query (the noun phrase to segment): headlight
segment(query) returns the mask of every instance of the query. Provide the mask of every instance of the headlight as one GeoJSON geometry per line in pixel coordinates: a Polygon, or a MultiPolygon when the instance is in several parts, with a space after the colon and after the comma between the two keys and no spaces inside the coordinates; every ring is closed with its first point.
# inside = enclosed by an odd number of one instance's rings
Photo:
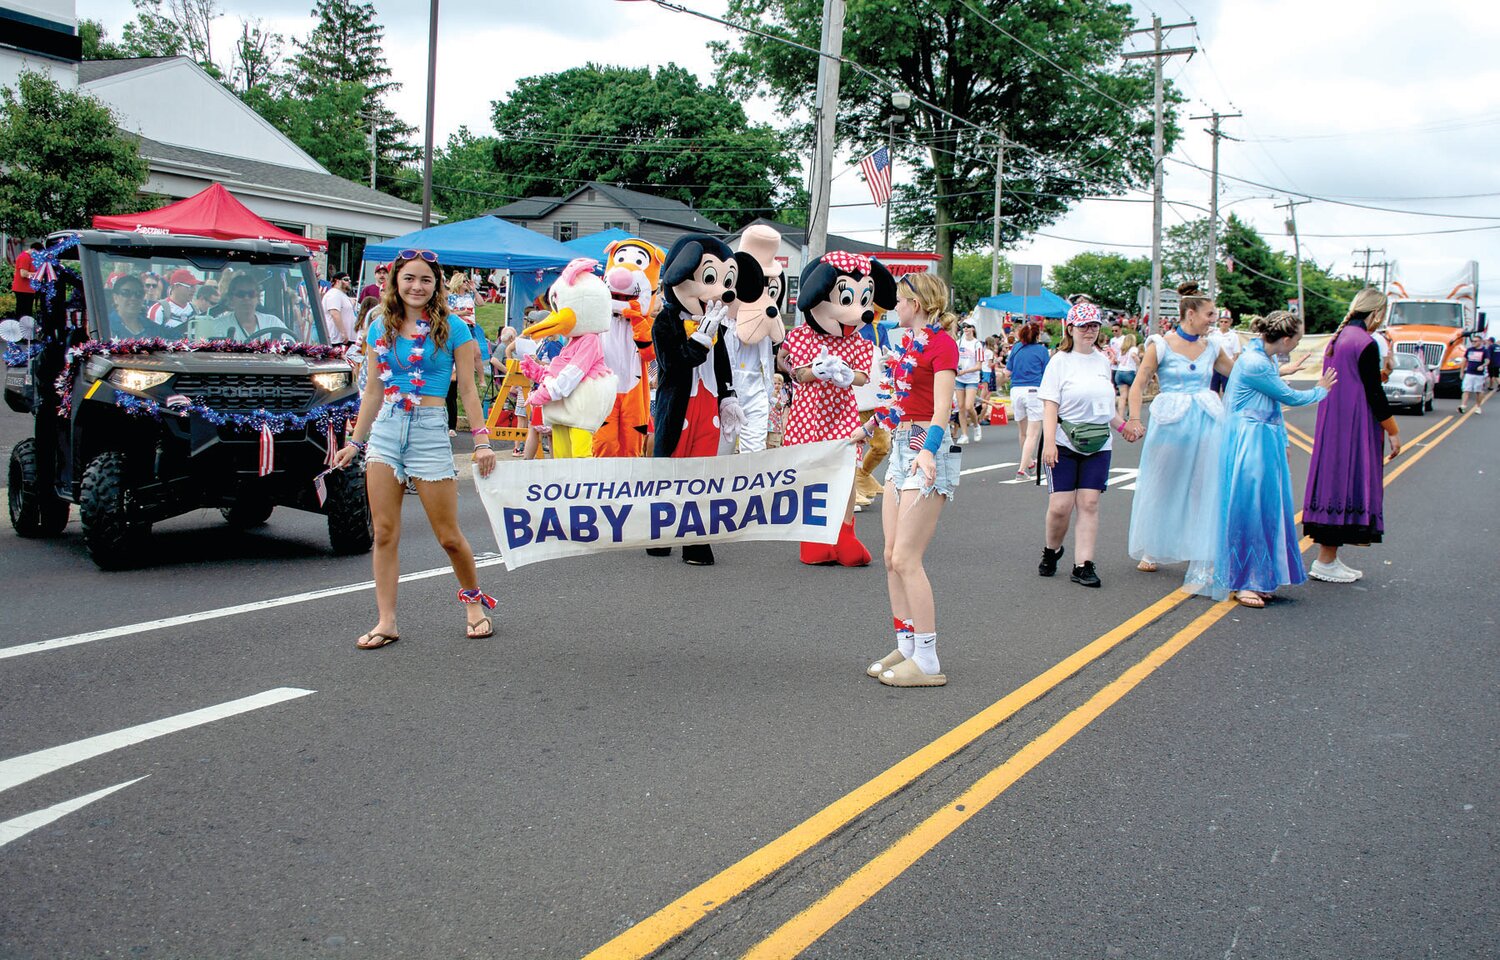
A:
{"type": "Polygon", "coordinates": [[[1421,382],[1419,378],[1413,375],[1406,378],[1406,385],[1411,388],[1415,388],[1419,386],[1421,382]]]}
{"type": "Polygon", "coordinates": [[[134,392],[143,392],[164,383],[171,378],[172,372],[129,368],[116,368],[109,375],[108,380],[116,386],[134,392]]]}
{"type": "Polygon", "coordinates": [[[311,374],[311,379],[320,389],[326,392],[335,392],[349,386],[351,376],[350,372],[323,372],[311,374]]]}

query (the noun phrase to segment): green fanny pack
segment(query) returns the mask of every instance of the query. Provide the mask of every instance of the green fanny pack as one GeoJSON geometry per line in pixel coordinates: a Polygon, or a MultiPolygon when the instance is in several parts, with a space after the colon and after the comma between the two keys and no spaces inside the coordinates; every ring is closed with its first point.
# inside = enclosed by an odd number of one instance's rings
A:
{"type": "Polygon", "coordinates": [[[1073,448],[1080,454],[1089,455],[1100,451],[1108,440],[1110,435],[1110,428],[1109,424],[1079,423],[1061,420],[1060,425],[1073,448]]]}

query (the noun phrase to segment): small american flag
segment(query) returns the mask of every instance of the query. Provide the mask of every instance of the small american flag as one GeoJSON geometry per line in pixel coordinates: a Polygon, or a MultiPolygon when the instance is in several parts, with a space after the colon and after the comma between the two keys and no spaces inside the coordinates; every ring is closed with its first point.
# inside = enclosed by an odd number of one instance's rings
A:
{"type": "Polygon", "coordinates": [[[892,172],[890,154],[887,146],[882,146],[860,162],[860,168],[865,178],[874,202],[878,206],[882,206],[889,200],[892,190],[892,172]]]}

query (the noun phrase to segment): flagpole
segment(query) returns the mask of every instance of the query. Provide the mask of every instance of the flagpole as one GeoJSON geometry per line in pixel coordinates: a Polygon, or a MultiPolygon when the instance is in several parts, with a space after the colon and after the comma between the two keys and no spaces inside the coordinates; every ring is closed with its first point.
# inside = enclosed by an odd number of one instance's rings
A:
{"type": "MultiPolygon", "coordinates": [[[[888,175],[891,179],[892,195],[894,186],[893,180],[894,174],[894,128],[895,118],[893,114],[888,123],[888,136],[887,140],[888,162],[888,175]]],[[[889,240],[891,209],[891,196],[888,195],[885,202],[884,233],[883,246],[889,250],[889,240]]]]}

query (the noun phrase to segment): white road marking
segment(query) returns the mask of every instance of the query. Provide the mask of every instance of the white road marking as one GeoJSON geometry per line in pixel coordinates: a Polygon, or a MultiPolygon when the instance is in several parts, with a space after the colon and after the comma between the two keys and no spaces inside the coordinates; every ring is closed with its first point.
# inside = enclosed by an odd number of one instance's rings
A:
{"type": "Polygon", "coordinates": [[[0,848],[16,840],[27,834],[91,803],[146,778],[140,777],[28,814],[0,823],[0,848]]]}
{"type": "MultiPolygon", "coordinates": [[[[317,590],[188,614],[108,628],[41,641],[0,648],[0,660],[79,644],[131,635],[284,606],[373,589],[374,580],[317,590]]],[[[450,565],[401,575],[400,582],[407,582],[451,574],[450,565]]],[[[476,556],[477,566],[482,568],[503,564],[503,559],[490,553],[476,556]]]]}
{"type": "Polygon", "coordinates": [[[66,767],[118,749],[158,737],[311,694],[316,691],[297,688],[276,688],[262,693],[35,752],[0,762],[0,792],[66,767]]]}
{"type": "Polygon", "coordinates": [[[966,476],[977,473],[998,470],[1003,468],[1017,466],[1015,461],[960,470],[960,476],[966,476]]]}
{"type": "Polygon", "coordinates": [[[1136,482],[1139,473],[1139,469],[1127,468],[1111,468],[1111,477],[1108,482],[1108,486],[1124,490],[1137,490],[1136,482]]]}

